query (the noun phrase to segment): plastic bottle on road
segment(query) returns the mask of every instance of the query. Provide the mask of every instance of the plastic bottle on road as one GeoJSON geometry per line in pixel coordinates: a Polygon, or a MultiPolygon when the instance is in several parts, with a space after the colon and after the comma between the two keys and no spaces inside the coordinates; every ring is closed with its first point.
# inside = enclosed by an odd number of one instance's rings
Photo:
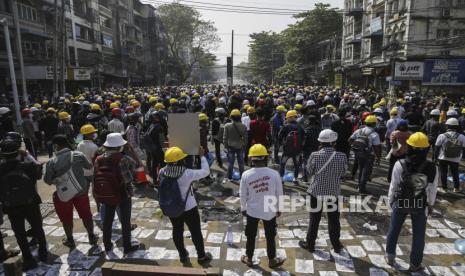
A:
{"type": "Polygon", "coordinates": [[[233,244],[233,237],[232,228],[231,224],[228,225],[227,236],[227,242],[228,246],[232,246],[233,244]]]}

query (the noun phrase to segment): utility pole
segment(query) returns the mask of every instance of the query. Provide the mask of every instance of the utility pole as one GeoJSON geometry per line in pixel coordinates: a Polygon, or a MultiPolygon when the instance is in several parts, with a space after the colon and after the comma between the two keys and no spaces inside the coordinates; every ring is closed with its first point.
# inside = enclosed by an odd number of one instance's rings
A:
{"type": "Polygon", "coordinates": [[[67,1],[63,0],[61,1],[62,5],[61,32],[62,41],[62,45],[61,49],[62,53],[61,58],[62,58],[61,63],[61,88],[60,95],[63,97],[66,91],[66,85],[65,80],[66,78],[65,73],[66,53],[67,38],[66,35],[66,28],[65,23],[66,25],[65,14],[66,16],[65,11],[66,11],[65,6],[66,2],[67,1]]]}
{"type": "Polygon", "coordinates": [[[230,86],[231,84],[231,89],[232,89],[234,77],[233,78],[234,71],[233,66],[234,68],[234,30],[232,30],[232,34],[231,49],[231,67],[232,65],[231,72],[231,81],[230,86]]]}
{"type": "Polygon", "coordinates": [[[53,53],[54,58],[53,73],[53,97],[56,98],[58,97],[58,76],[57,72],[58,68],[58,52],[59,54],[58,47],[58,37],[59,39],[58,32],[58,0],[54,0],[54,18],[55,16],[54,25],[54,45],[53,50],[54,48],[54,55],[53,53]]]}
{"type": "Polygon", "coordinates": [[[15,27],[16,35],[16,41],[18,53],[17,52],[20,67],[20,71],[22,83],[22,94],[24,101],[26,105],[30,103],[29,102],[27,91],[27,87],[25,75],[24,70],[24,63],[22,47],[22,41],[20,27],[18,15],[17,2],[16,0],[12,0],[12,3],[13,19],[15,27]]]}
{"type": "Polygon", "coordinates": [[[19,98],[17,88],[15,71],[14,66],[13,56],[11,46],[10,35],[9,31],[8,20],[5,18],[1,18],[0,22],[3,26],[5,39],[6,47],[8,58],[9,67],[11,83],[15,108],[15,112],[17,123],[17,127],[21,126],[22,121],[20,113],[20,109],[19,98]]]}

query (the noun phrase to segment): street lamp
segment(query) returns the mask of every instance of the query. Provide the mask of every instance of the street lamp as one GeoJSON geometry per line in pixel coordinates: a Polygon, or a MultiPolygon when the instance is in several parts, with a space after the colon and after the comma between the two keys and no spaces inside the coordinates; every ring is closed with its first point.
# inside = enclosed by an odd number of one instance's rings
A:
{"type": "Polygon", "coordinates": [[[17,87],[15,71],[11,46],[9,28],[8,22],[7,18],[4,18],[0,19],[0,24],[3,25],[5,40],[6,47],[9,65],[10,74],[12,90],[13,90],[13,97],[14,101],[16,118],[17,122],[17,126],[20,127],[22,122],[20,114],[20,107],[18,94],[17,87]]]}

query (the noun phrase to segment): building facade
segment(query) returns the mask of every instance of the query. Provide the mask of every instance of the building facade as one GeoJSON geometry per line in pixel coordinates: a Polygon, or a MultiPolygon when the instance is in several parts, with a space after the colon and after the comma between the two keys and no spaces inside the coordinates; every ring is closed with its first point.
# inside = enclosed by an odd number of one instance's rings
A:
{"type": "MultiPolygon", "coordinates": [[[[164,32],[153,6],[142,3],[138,0],[65,0],[65,27],[66,39],[62,40],[62,33],[58,34],[58,49],[65,43],[66,92],[73,92],[82,87],[104,88],[112,86],[145,85],[156,85],[164,82],[164,58],[166,54],[166,48],[164,32]]],[[[54,62],[59,53],[54,51],[55,22],[55,0],[0,0],[0,16],[8,19],[10,27],[11,40],[15,58],[15,66],[17,73],[18,85],[20,82],[19,65],[17,61],[17,49],[12,7],[16,3],[20,27],[25,70],[29,94],[49,94],[53,88],[54,62]]],[[[3,32],[0,36],[0,90],[9,91],[9,77],[3,32]]],[[[58,0],[58,24],[61,24],[61,6],[62,0],[58,0]]]]}
{"type": "Polygon", "coordinates": [[[408,89],[432,93],[445,90],[453,92],[463,89],[465,83],[453,76],[446,79],[449,74],[454,75],[454,70],[459,76],[465,73],[456,68],[465,68],[465,0],[345,0],[344,7],[345,11],[343,22],[342,54],[341,61],[345,83],[365,87],[374,87],[378,89],[386,89],[390,85],[394,85],[400,89],[408,89]],[[441,82],[431,80],[436,75],[445,76],[441,82]],[[408,75],[405,70],[409,71],[408,75]]]}

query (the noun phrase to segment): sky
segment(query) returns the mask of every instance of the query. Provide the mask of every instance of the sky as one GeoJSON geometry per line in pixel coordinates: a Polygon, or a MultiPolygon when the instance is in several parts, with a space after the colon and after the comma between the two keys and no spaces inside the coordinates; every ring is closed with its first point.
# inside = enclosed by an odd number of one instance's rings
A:
{"type": "MultiPolygon", "coordinates": [[[[197,8],[201,14],[203,19],[212,21],[217,29],[219,36],[222,40],[217,50],[213,52],[217,56],[219,64],[226,64],[226,56],[230,56],[231,50],[231,32],[233,29],[235,33],[234,42],[234,64],[236,65],[247,60],[248,52],[249,34],[256,32],[267,31],[279,32],[283,30],[290,24],[295,23],[295,19],[290,15],[264,15],[237,13],[204,10],[197,8]]],[[[342,8],[343,4],[343,0],[236,0],[232,1],[224,0],[192,0],[187,2],[180,1],[182,4],[210,6],[214,4],[222,5],[227,8],[228,7],[223,5],[229,5],[249,7],[263,7],[269,9],[281,9],[296,10],[308,10],[314,7],[314,3],[327,3],[333,6],[342,8]]],[[[166,2],[174,2],[171,0],[158,0],[166,2]]]]}

